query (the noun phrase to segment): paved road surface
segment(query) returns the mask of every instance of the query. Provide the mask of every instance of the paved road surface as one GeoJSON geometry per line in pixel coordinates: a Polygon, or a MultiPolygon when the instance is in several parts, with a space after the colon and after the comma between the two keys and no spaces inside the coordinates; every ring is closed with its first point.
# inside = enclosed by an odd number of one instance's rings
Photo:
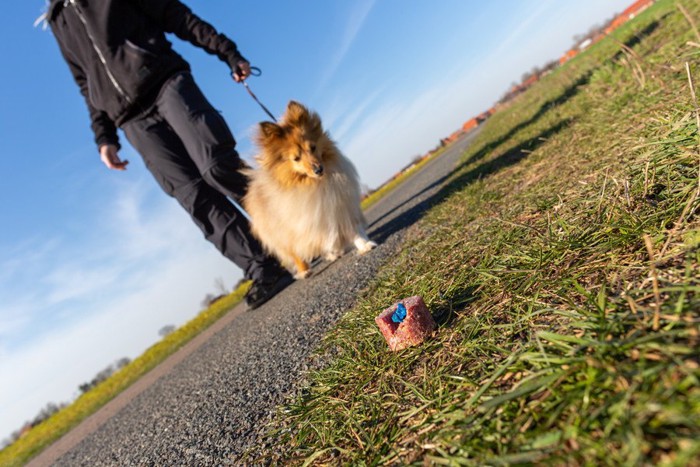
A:
{"type": "Polygon", "coordinates": [[[471,136],[458,141],[444,153],[367,211],[370,237],[380,244],[378,248],[363,257],[350,253],[332,264],[322,263],[317,265],[311,278],[294,284],[259,309],[249,312],[238,306],[209,329],[32,461],[31,465],[89,466],[174,465],[242,465],[241,455],[259,443],[261,430],[279,405],[295,390],[295,385],[310,363],[309,357],[320,340],[342,314],[352,307],[359,293],[368,285],[380,266],[399,252],[407,229],[419,219],[471,140],[471,136]]]}

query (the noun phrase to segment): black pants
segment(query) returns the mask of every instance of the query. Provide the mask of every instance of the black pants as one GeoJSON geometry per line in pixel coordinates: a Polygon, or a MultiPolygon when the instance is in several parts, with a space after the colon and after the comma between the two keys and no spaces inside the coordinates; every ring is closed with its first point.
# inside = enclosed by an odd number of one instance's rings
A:
{"type": "Polygon", "coordinates": [[[235,141],[225,121],[206,99],[189,73],[180,73],[172,78],[164,85],[152,110],[144,116],[133,119],[121,126],[133,146],[141,155],[147,167],[167,194],[177,199],[204,234],[205,238],[242,269],[246,278],[254,280],[265,280],[279,271],[279,263],[266,255],[258,241],[251,235],[248,221],[226,197],[230,197],[240,203],[246,191],[247,179],[237,171],[244,165],[235,150],[235,141]]]}

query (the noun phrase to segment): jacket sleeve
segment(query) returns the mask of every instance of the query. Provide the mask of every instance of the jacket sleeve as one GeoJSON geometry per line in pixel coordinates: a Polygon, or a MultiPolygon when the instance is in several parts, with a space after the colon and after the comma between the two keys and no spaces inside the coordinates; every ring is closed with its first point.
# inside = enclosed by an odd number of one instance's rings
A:
{"type": "Polygon", "coordinates": [[[137,5],[149,16],[159,24],[167,32],[174,33],[178,38],[187,41],[211,54],[215,55],[228,64],[232,71],[236,70],[237,63],[242,60],[247,61],[239,52],[235,43],[223,34],[218,33],[216,29],[193,13],[189,8],[178,0],[134,0],[137,5]]]}
{"type": "Polygon", "coordinates": [[[61,51],[69,67],[75,81],[79,87],[86,103],[91,121],[91,127],[95,136],[95,141],[98,147],[107,144],[111,144],[121,148],[115,124],[106,112],[95,109],[90,101],[87,80],[81,67],[78,65],[61,49],[61,51]]]}

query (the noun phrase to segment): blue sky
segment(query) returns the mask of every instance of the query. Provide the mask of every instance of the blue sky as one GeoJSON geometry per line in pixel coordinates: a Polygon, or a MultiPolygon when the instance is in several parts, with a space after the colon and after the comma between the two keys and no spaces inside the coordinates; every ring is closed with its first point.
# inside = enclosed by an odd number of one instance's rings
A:
{"type": "MultiPolygon", "coordinates": [[[[242,274],[207,243],[177,203],[163,194],[125,140],[121,156],[132,161],[126,173],[107,170],[98,159],[83,101],[49,32],[31,26],[43,8],[43,0],[24,0],[7,3],[1,37],[3,64],[0,74],[0,219],[0,440],[34,416],[46,403],[72,400],[81,384],[122,356],[133,358],[159,339],[158,330],[169,324],[180,325],[195,316],[205,295],[214,291],[217,278],[232,287],[242,274]]],[[[274,114],[280,114],[292,98],[318,111],[335,140],[357,167],[364,185],[376,188],[417,155],[427,152],[469,118],[487,109],[525,72],[559,56],[574,43],[571,37],[623,10],[633,0],[490,0],[347,0],[294,2],[262,0],[229,1],[189,0],[189,7],[235,41],[244,55],[264,73],[249,81],[252,88],[274,114]]],[[[191,63],[195,79],[216,108],[220,109],[235,134],[241,156],[250,160],[255,152],[249,139],[258,122],[267,118],[241,87],[230,80],[226,66],[216,58],[173,38],[175,48],[191,63]]]]}

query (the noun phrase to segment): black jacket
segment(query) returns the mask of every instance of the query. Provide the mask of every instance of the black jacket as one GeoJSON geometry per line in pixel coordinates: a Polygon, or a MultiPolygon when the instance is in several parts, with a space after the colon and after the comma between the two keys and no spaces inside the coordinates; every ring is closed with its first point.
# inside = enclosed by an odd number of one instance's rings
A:
{"type": "Polygon", "coordinates": [[[238,51],[235,43],[193,14],[189,8],[177,0],[52,0],[47,17],[60,49],[87,104],[97,145],[118,144],[116,127],[145,110],[154,100],[163,84],[177,72],[189,70],[189,64],[172,48],[164,33],[171,33],[217,56],[235,70],[238,62],[244,59],[238,51]]]}

